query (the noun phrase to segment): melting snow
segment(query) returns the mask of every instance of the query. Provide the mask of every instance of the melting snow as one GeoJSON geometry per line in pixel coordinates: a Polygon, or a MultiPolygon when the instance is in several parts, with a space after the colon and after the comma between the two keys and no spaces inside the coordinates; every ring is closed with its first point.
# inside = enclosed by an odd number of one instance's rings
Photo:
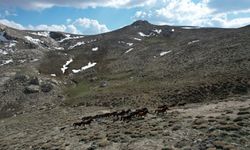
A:
{"type": "Polygon", "coordinates": [[[73,39],[77,39],[85,37],[83,36],[73,36],[72,38],[70,34],[65,34],[66,37],[65,38],[60,40],[59,42],[64,42],[66,40],[73,39]]]}
{"type": "Polygon", "coordinates": [[[41,41],[39,39],[35,39],[29,36],[25,36],[26,39],[31,42],[38,45],[41,41]]]}
{"type": "Polygon", "coordinates": [[[61,70],[63,73],[63,75],[68,68],[68,65],[73,62],[73,61],[72,57],[70,60],[66,62],[67,63],[63,65],[63,69],[62,67],[61,70]]]}
{"type": "Polygon", "coordinates": [[[2,66],[13,62],[13,60],[11,59],[9,60],[5,60],[1,61],[4,63],[0,64],[0,66],[2,66]]]}
{"type": "Polygon", "coordinates": [[[150,37],[151,33],[150,35],[147,35],[141,32],[138,32],[139,35],[143,37],[150,37]]]}
{"type": "Polygon", "coordinates": [[[134,38],[134,40],[140,41],[142,40],[138,38],[134,38]]]}
{"type": "Polygon", "coordinates": [[[85,44],[84,40],[83,42],[78,42],[74,45],[69,47],[69,49],[72,49],[78,46],[84,45],[85,44]]]}
{"type": "Polygon", "coordinates": [[[126,42],[122,41],[118,41],[119,44],[124,44],[126,42]]]}
{"type": "Polygon", "coordinates": [[[98,40],[95,39],[91,39],[93,40],[87,41],[88,44],[94,42],[98,40]]]}
{"type": "Polygon", "coordinates": [[[72,72],[75,73],[79,73],[80,72],[88,69],[95,66],[97,63],[94,62],[94,63],[89,62],[88,65],[84,66],[80,69],[73,69],[72,72]]]}
{"type": "Polygon", "coordinates": [[[92,47],[92,51],[98,51],[99,48],[97,47],[93,48],[92,47]]]}
{"type": "Polygon", "coordinates": [[[129,46],[133,46],[134,43],[125,43],[129,46]]]}
{"type": "Polygon", "coordinates": [[[135,48],[131,48],[124,53],[128,53],[134,49],[135,48]]]}
{"type": "Polygon", "coordinates": [[[39,60],[40,59],[34,59],[29,62],[35,62],[39,60]]]}
{"type": "Polygon", "coordinates": [[[155,29],[152,31],[158,34],[159,34],[163,31],[160,29],[155,29]]]}
{"type": "Polygon", "coordinates": [[[200,41],[201,40],[193,40],[195,41],[188,42],[188,45],[196,43],[200,41]]]}
{"type": "Polygon", "coordinates": [[[0,32],[0,41],[7,42],[5,41],[9,41],[4,37],[4,32],[0,32]]]}
{"type": "Polygon", "coordinates": [[[163,56],[171,52],[172,51],[167,51],[166,52],[162,52],[161,51],[160,56],[163,56]]]}
{"type": "Polygon", "coordinates": [[[49,32],[44,32],[46,31],[42,32],[30,32],[30,34],[41,36],[45,37],[49,37],[49,32]]]}
{"type": "Polygon", "coordinates": [[[7,55],[9,53],[5,51],[3,51],[5,50],[0,49],[0,54],[7,55]]]}
{"type": "Polygon", "coordinates": [[[51,74],[52,77],[56,77],[56,74],[51,74]]]}
{"type": "Polygon", "coordinates": [[[22,63],[26,62],[25,58],[24,60],[18,60],[18,62],[22,63]]]}
{"type": "Polygon", "coordinates": [[[16,46],[16,43],[15,42],[11,42],[9,45],[10,49],[11,48],[16,46]]]}
{"type": "Polygon", "coordinates": [[[53,47],[57,50],[64,50],[64,48],[62,47],[53,47]]]}

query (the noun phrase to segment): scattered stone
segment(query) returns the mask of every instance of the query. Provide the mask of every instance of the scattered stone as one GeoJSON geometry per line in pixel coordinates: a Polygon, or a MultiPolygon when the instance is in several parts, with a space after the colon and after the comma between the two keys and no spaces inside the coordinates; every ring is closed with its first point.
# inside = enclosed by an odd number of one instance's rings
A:
{"type": "Polygon", "coordinates": [[[93,82],[97,81],[98,78],[97,77],[93,77],[88,81],[93,82]]]}
{"type": "Polygon", "coordinates": [[[210,148],[206,149],[208,150],[218,150],[214,147],[210,148]]]}
{"type": "Polygon", "coordinates": [[[101,140],[97,142],[97,145],[100,147],[107,147],[105,146],[109,145],[109,140],[108,142],[107,138],[103,138],[105,139],[101,139],[101,140]]]}
{"type": "Polygon", "coordinates": [[[105,88],[103,87],[107,87],[108,84],[107,81],[103,81],[100,83],[100,87],[105,88]]]}
{"type": "Polygon", "coordinates": [[[236,114],[239,115],[243,115],[250,114],[250,112],[248,111],[240,111],[236,114]]]}
{"type": "Polygon", "coordinates": [[[181,126],[179,125],[177,125],[173,127],[172,130],[175,131],[181,129],[181,126]]]}
{"type": "Polygon", "coordinates": [[[195,120],[194,120],[193,124],[196,125],[200,125],[208,122],[207,121],[207,120],[200,118],[195,120]]]}
{"type": "Polygon", "coordinates": [[[42,84],[41,87],[41,91],[46,93],[51,91],[53,89],[53,85],[48,83],[44,83],[46,84],[42,84]]]}
{"type": "Polygon", "coordinates": [[[200,125],[193,125],[192,128],[195,129],[203,129],[208,128],[207,124],[202,124],[200,125]]]}
{"type": "Polygon", "coordinates": [[[245,107],[247,108],[239,108],[239,111],[245,111],[250,110],[250,107],[245,107]]]}
{"type": "Polygon", "coordinates": [[[30,78],[26,75],[20,74],[16,74],[14,78],[14,79],[19,81],[20,82],[28,82],[26,81],[30,78]]]}
{"type": "Polygon", "coordinates": [[[220,149],[227,150],[236,150],[236,149],[233,145],[225,143],[224,141],[214,141],[213,143],[215,147],[220,149]]]}
{"type": "Polygon", "coordinates": [[[218,127],[220,130],[231,131],[236,131],[240,129],[242,127],[235,125],[222,125],[218,127]]]}
{"type": "Polygon", "coordinates": [[[173,150],[173,148],[171,148],[165,147],[167,148],[162,148],[162,150],[173,150]]]}
{"type": "Polygon", "coordinates": [[[182,148],[188,145],[190,143],[186,140],[182,140],[176,143],[175,144],[174,146],[177,148],[182,148]]]}
{"type": "Polygon", "coordinates": [[[233,94],[244,94],[248,92],[248,90],[247,86],[241,85],[237,85],[237,87],[236,85],[232,91],[233,94]]]}
{"type": "Polygon", "coordinates": [[[199,116],[195,116],[195,118],[204,118],[204,116],[198,115],[199,116]]]}
{"type": "Polygon", "coordinates": [[[97,146],[93,145],[91,145],[91,146],[86,149],[89,150],[96,150],[97,148],[97,146]]]}
{"type": "Polygon", "coordinates": [[[228,114],[232,114],[234,112],[231,110],[225,110],[225,113],[228,114]]]}
{"type": "Polygon", "coordinates": [[[35,85],[39,85],[39,81],[38,77],[32,77],[29,82],[29,84],[35,85]]]}
{"type": "Polygon", "coordinates": [[[242,115],[240,116],[239,116],[232,121],[236,122],[248,119],[250,118],[250,115],[243,115],[245,116],[242,115]]]}

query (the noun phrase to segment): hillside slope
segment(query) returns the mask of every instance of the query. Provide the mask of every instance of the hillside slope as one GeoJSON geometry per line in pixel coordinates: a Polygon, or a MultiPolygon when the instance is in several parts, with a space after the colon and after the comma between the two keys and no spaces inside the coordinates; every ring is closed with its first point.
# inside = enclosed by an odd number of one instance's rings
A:
{"type": "MultiPolygon", "coordinates": [[[[167,103],[173,105],[180,103],[193,102],[200,102],[206,100],[217,98],[224,98],[230,95],[247,93],[249,87],[250,59],[250,41],[249,37],[250,33],[250,27],[246,27],[235,29],[205,28],[191,27],[161,26],[152,25],[146,21],[137,21],[130,25],[115,31],[98,35],[85,36],[68,34],[59,32],[37,31],[22,31],[11,28],[5,26],[1,26],[1,34],[2,38],[1,51],[1,65],[0,69],[2,73],[1,85],[8,85],[8,80],[20,76],[26,76],[38,78],[43,82],[47,81],[56,83],[57,90],[55,90],[63,99],[63,104],[74,106],[80,105],[117,106],[154,106],[167,103]]],[[[13,89],[12,94],[8,87],[2,88],[2,98],[7,102],[9,98],[16,106],[17,100],[12,99],[26,99],[27,94],[22,92],[25,87],[29,83],[23,83],[18,87],[13,89]]],[[[6,109],[6,104],[2,102],[1,107],[6,109]]],[[[41,93],[37,92],[33,95],[39,97],[41,93]]],[[[57,95],[51,94],[51,99],[57,95]]]]}
{"type": "Polygon", "coordinates": [[[223,149],[227,150],[244,149],[250,149],[250,119],[250,98],[249,94],[250,82],[250,26],[234,29],[169,26],[157,26],[145,21],[137,21],[132,24],[114,31],[97,35],[76,35],[62,32],[44,31],[34,31],[18,30],[0,24],[0,149],[108,149],[140,149],[145,150],[182,149],[203,150],[223,149]]]}

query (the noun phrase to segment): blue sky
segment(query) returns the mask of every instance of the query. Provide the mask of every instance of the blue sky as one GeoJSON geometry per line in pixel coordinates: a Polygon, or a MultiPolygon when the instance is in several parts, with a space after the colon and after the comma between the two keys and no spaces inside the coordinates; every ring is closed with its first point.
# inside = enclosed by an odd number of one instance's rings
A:
{"type": "Polygon", "coordinates": [[[21,29],[40,30],[53,30],[60,31],[83,34],[94,34],[106,32],[120,28],[131,23],[136,20],[147,20],[152,23],[161,25],[165,24],[172,25],[201,26],[206,27],[219,27],[232,28],[245,26],[250,24],[250,0],[0,0],[0,23],[21,29]]]}

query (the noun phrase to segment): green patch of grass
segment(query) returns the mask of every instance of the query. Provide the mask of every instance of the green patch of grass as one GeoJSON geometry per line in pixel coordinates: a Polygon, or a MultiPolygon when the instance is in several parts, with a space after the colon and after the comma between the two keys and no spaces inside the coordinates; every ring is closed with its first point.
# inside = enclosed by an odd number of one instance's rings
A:
{"type": "Polygon", "coordinates": [[[128,72],[124,72],[110,75],[106,75],[105,78],[108,80],[124,80],[128,79],[134,75],[135,74],[131,71],[126,71],[128,72]]]}
{"type": "Polygon", "coordinates": [[[70,87],[65,90],[65,92],[69,99],[70,98],[74,98],[81,97],[85,95],[90,93],[91,89],[90,91],[90,84],[88,82],[84,81],[83,81],[78,84],[74,86],[70,87]]]}
{"type": "Polygon", "coordinates": [[[158,45],[160,47],[166,47],[175,46],[176,42],[175,44],[175,39],[171,38],[155,37],[150,37],[152,38],[148,38],[144,39],[144,42],[143,40],[144,46],[148,47],[146,46],[158,45]]]}

